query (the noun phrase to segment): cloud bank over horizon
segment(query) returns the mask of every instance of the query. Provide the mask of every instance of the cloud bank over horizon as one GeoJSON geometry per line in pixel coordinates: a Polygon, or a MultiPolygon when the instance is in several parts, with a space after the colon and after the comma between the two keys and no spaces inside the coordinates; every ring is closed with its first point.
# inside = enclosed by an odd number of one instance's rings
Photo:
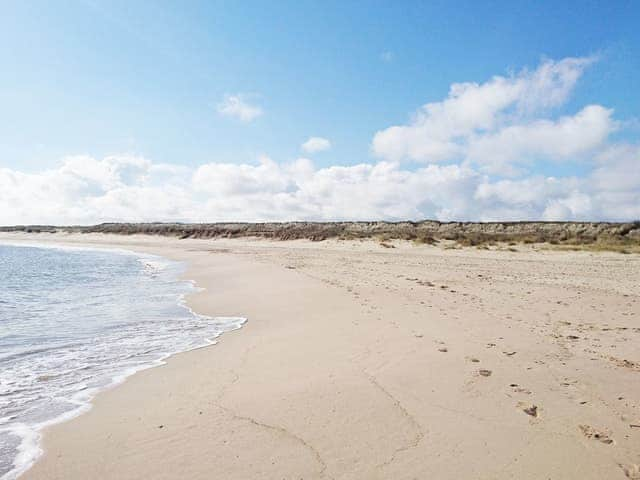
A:
{"type": "MultiPolygon", "coordinates": [[[[573,114],[558,115],[558,108],[565,105],[584,71],[597,60],[593,57],[545,60],[534,70],[523,70],[510,76],[496,76],[483,83],[453,83],[446,99],[422,105],[406,124],[390,126],[374,134],[371,146],[376,162],[317,168],[310,159],[302,158],[282,164],[262,156],[255,164],[209,163],[194,167],[172,164],[159,164],[142,157],[123,154],[99,159],[88,156],[68,156],[56,168],[33,173],[0,167],[0,224],[87,224],[111,221],[192,221],[383,220],[417,220],[421,219],[498,221],[517,220],[605,220],[621,221],[640,219],[640,144],[613,141],[611,136],[622,128],[611,109],[598,104],[584,105],[573,114]],[[537,163],[549,164],[551,170],[567,162],[579,163],[585,173],[579,176],[553,176],[538,174],[537,163]]],[[[249,105],[241,96],[227,96],[218,111],[247,122],[262,114],[261,108],[249,105]]],[[[327,139],[312,136],[303,148],[308,154],[328,149],[331,145],[327,139]]]]}

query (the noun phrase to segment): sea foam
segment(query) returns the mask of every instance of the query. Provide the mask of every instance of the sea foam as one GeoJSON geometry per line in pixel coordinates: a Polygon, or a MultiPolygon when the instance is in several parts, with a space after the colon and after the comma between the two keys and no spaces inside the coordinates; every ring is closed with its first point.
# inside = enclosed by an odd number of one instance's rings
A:
{"type": "Polygon", "coordinates": [[[162,364],[170,355],[212,344],[221,333],[242,327],[244,317],[208,317],[196,314],[186,305],[185,296],[198,290],[192,282],[178,279],[184,271],[184,265],[161,257],[121,250],[33,245],[29,246],[0,244],[0,480],[14,479],[31,466],[42,452],[40,444],[42,429],[52,424],[67,420],[88,410],[92,398],[100,391],[113,386],[140,370],[162,364]]]}

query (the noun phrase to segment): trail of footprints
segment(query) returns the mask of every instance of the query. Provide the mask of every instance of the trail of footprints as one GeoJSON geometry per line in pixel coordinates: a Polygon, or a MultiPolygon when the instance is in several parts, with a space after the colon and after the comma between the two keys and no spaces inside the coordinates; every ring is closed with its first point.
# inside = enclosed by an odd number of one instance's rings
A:
{"type": "MultiPolygon", "coordinates": [[[[585,424],[581,424],[577,427],[584,437],[591,440],[597,441],[605,445],[615,445],[615,441],[612,436],[611,432],[607,429],[601,429],[585,424]]],[[[516,403],[516,407],[525,414],[535,419],[540,417],[541,408],[535,404],[521,400],[516,403]]],[[[639,466],[634,464],[629,465],[621,465],[628,478],[635,480],[640,480],[639,466]]],[[[516,383],[511,383],[509,386],[511,394],[518,394],[528,396],[533,394],[531,390],[516,383]]],[[[479,377],[490,377],[493,371],[485,368],[481,368],[475,371],[475,375],[479,377]]],[[[566,387],[574,387],[578,384],[577,380],[564,379],[559,385],[566,387]]],[[[438,351],[444,353],[450,351],[443,341],[436,341],[438,351]]],[[[502,350],[502,354],[511,357],[517,353],[516,351],[502,350]]],[[[495,342],[490,342],[486,344],[486,349],[493,349],[498,346],[495,342]]],[[[480,363],[479,359],[475,357],[466,357],[469,362],[476,363],[480,363]]],[[[640,429],[640,422],[637,424],[630,424],[629,428],[636,428],[640,429]]],[[[583,406],[589,402],[585,400],[581,400],[577,402],[583,406]]],[[[623,397],[619,397],[618,400],[623,400],[623,397]]],[[[544,362],[538,362],[537,363],[544,364],[544,362]]]]}
{"type": "MultiPolygon", "coordinates": [[[[640,372],[640,363],[600,352],[602,345],[607,343],[610,348],[615,348],[615,342],[634,341],[628,335],[640,334],[640,328],[635,327],[600,325],[562,320],[552,320],[556,316],[562,317],[562,309],[570,306],[570,302],[584,300],[579,290],[576,296],[554,301],[556,308],[551,308],[546,315],[546,322],[528,325],[531,332],[554,338],[564,351],[565,360],[572,356],[571,349],[584,344],[584,351],[609,362],[618,367],[640,372]]],[[[363,265],[357,265],[350,259],[343,258],[344,262],[340,271],[333,271],[341,281],[328,277],[320,278],[323,282],[346,289],[357,300],[370,311],[376,309],[373,298],[369,299],[364,295],[356,290],[370,285],[370,281],[377,278],[375,273],[378,268],[384,269],[387,262],[379,262],[369,263],[367,268],[363,265]]],[[[403,280],[421,287],[429,288],[434,293],[459,294],[466,297],[464,301],[485,309],[492,314],[499,314],[501,305],[488,306],[484,304],[482,296],[458,292],[446,284],[408,275],[400,274],[395,277],[400,281],[383,284],[376,280],[372,286],[392,292],[398,293],[403,289],[402,284],[403,280]]],[[[538,404],[527,401],[534,395],[530,389],[517,383],[509,383],[507,395],[521,397],[514,406],[534,421],[538,420],[543,410],[538,404]]],[[[610,430],[598,428],[585,424],[578,424],[577,429],[585,438],[611,446],[616,443],[610,430]]],[[[640,466],[634,464],[624,465],[619,466],[630,480],[640,480],[640,466]]],[[[483,273],[466,277],[483,283],[489,287],[498,288],[492,280],[501,281],[483,273]]],[[[509,357],[517,356],[517,351],[498,347],[497,343],[491,342],[485,345],[487,349],[494,349],[496,353],[509,357]]],[[[485,368],[478,368],[473,371],[476,378],[487,378],[492,376],[492,370],[485,368]]],[[[560,386],[571,389],[576,388],[577,380],[564,379],[560,382],[560,386]]],[[[444,342],[436,341],[436,348],[439,353],[446,354],[451,350],[444,342]]],[[[635,312],[626,310],[614,313],[626,317],[634,316],[635,312]]],[[[591,305],[592,310],[604,313],[603,306],[591,305]]],[[[480,360],[475,357],[466,357],[469,362],[479,364],[480,360]]],[[[507,320],[521,323],[522,319],[515,319],[510,315],[506,315],[507,320]]],[[[576,397],[577,404],[585,405],[590,402],[576,397]]],[[[630,424],[630,428],[640,428],[640,418],[637,424],[630,424]]],[[[422,300],[418,303],[424,307],[433,307],[422,300]]],[[[549,361],[558,360],[564,365],[562,357],[553,357],[549,361]]],[[[417,338],[423,338],[423,333],[411,332],[417,338]]],[[[536,292],[526,291],[519,294],[529,296],[536,292]]],[[[515,298],[518,292],[503,292],[515,298]]],[[[533,361],[538,365],[545,365],[544,360],[533,361]]],[[[564,290],[570,290],[571,286],[564,284],[564,290]]],[[[624,307],[631,307],[632,303],[627,303],[624,307]]],[[[421,263],[415,267],[424,268],[421,263]]],[[[396,321],[394,327],[399,327],[396,321]]],[[[307,264],[303,266],[315,266],[307,264]]]]}

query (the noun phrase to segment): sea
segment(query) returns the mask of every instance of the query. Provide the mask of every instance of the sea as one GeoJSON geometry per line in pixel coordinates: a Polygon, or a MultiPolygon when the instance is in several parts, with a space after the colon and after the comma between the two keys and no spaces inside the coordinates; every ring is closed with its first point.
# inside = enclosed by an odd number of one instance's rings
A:
{"type": "Polygon", "coordinates": [[[89,409],[91,400],[99,391],[113,386],[140,370],[159,365],[172,354],[210,345],[224,332],[240,328],[245,321],[242,317],[209,317],[197,314],[185,304],[185,296],[198,290],[192,282],[183,280],[184,264],[156,256],[117,250],[0,243],[0,480],[12,480],[29,468],[42,452],[40,443],[42,428],[69,419],[89,409]]]}

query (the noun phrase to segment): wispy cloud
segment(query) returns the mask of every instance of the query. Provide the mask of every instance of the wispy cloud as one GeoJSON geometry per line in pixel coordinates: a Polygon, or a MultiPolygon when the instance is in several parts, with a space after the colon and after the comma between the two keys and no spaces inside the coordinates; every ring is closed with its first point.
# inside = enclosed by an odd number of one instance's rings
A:
{"type": "Polygon", "coordinates": [[[320,137],[311,137],[301,145],[302,150],[308,153],[314,153],[329,150],[331,147],[331,143],[328,139],[320,137]]]}
{"type": "Polygon", "coordinates": [[[261,107],[256,105],[252,105],[248,100],[248,96],[244,94],[234,94],[236,95],[226,94],[217,107],[218,114],[234,117],[244,122],[250,122],[261,116],[264,113],[261,107]]]}
{"type": "Polygon", "coordinates": [[[385,50],[380,54],[380,58],[383,62],[388,63],[392,62],[395,57],[394,53],[390,51],[385,50]]]}

